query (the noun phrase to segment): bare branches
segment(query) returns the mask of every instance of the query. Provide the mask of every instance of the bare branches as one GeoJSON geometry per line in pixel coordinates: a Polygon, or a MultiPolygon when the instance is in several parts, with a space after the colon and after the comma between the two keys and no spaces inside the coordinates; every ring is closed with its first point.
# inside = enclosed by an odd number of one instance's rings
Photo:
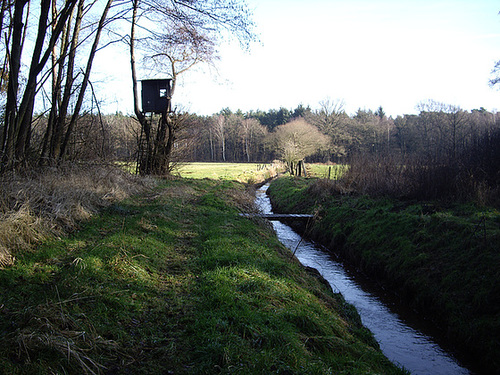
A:
{"type": "Polygon", "coordinates": [[[134,37],[138,47],[145,51],[145,61],[156,71],[168,72],[173,81],[173,90],[178,75],[184,73],[199,63],[213,64],[218,58],[216,47],[221,40],[223,30],[229,31],[231,35],[239,39],[242,45],[256,39],[252,31],[253,26],[250,18],[250,14],[244,2],[228,0],[193,1],[165,0],[143,0],[136,3],[136,28],[141,30],[142,38],[134,37]]]}
{"type": "MultiPolygon", "coordinates": [[[[134,110],[141,125],[142,131],[138,146],[139,150],[138,164],[140,173],[166,174],[170,172],[172,150],[177,137],[179,117],[169,111],[170,101],[154,129],[152,116],[149,120],[139,108],[136,59],[137,48],[142,48],[144,61],[152,67],[154,71],[169,75],[171,79],[170,99],[174,94],[178,77],[200,63],[212,63],[218,58],[216,48],[219,42],[222,30],[230,30],[242,41],[249,42],[252,38],[249,14],[243,1],[223,0],[134,0],[130,34],[130,54],[134,101],[134,110]],[[137,35],[138,30],[142,33],[140,39],[137,35]]],[[[225,156],[223,141],[223,154],[225,156]]]]}
{"type": "Polygon", "coordinates": [[[494,67],[491,72],[492,77],[489,81],[490,88],[491,87],[499,86],[498,85],[500,82],[500,60],[495,63],[494,67]]]}
{"type": "MultiPolygon", "coordinates": [[[[121,41],[129,45],[135,101],[135,112],[140,122],[143,116],[139,107],[137,84],[138,78],[136,60],[146,63],[140,67],[151,68],[163,76],[167,73],[172,79],[172,94],[175,90],[177,77],[200,63],[212,63],[218,58],[216,47],[223,37],[235,37],[245,44],[254,39],[250,15],[244,0],[124,0],[42,0],[35,10],[30,12],[30,0],[0,0],[0,49],[3,53],[0,69],[0,91],[6,92],[6,103],[0,137],[0,171],[27,164],[28,154],[34,163],[56,162],[64,158],[73,128],[82,111],[95,53],[121,41]],[[48,113],[43,136],[40,129],[36,146],[31,143],[33,116],[35,112],[48,113]],[[38,97],[43,100],[43,108],[34,104],[38,97]],[[25,46],[24,39],[31,41],[25,46]]],[[[157,134],[156,138],[170,141],[162,147],[168,153],[175,139],[175,126],[166,117],[158,128],[167,134],[157,134]]]]}
{"type": "Polygon", "coordinates": [[[292,165],[317,152],[327,148],[329,143],[329,137],[321,133],[315,126],[308,123],[303,119],[297,119],[284,125],[281,125],[277,127],[274,135],[276,147],[280,152],[283,159],[288,165],[292,165]]]}

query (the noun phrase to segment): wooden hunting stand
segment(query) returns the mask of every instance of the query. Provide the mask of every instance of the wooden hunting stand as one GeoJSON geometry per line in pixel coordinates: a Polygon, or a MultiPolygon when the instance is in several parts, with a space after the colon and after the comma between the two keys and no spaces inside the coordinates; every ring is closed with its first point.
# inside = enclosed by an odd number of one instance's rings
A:
{"type": "Polygon", "coordinates": [[[142,87],[141,93],[142,105],[142,109],[143,113],[162,114],[170,112],[171,102],[171,79],[150,79],[141,81],[142,87]]]}
{"type": "Polygon", "coordinates": [[[170,169],[170,155],[175,137],[174,134],[174,126],[170,117],[171,109],[171,83],[172,79],[150,79],[141,81],[142,88],[141,93],[142,107],[141,133],[138,141],[137,172],[141,174],[148,174],[165,175],[169,173],[170,169]],[[154,119],[155,114],[160,116],[160,118],[154,119]]]}

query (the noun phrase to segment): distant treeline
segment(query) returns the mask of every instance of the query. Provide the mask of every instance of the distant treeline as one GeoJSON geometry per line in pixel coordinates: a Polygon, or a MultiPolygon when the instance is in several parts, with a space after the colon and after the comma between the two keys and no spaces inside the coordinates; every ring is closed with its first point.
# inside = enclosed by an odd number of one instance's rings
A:
{"type": "MultiPolygon", "coordinates": [[[[182,161],[264,162],[284,158],[284,146],[277,138],[278,129],[286,129],[291,123],[295,123],[294,140],[296,149],[304,148],[303,140],[311,134],[312,126],[327,139],[326,146],[323,138],[317,141],[317,149],[309,147],[307,154],[302,154],[307,162],[344,162],[350,157],[357,154],[387,154],[419,157],[436,162],[440,160],[456,158],[460,155],[475,153],[486,148],[500,128],[500,116],[483,108],[467,111],[460,108],[431,101],[419,104],[419,115],[405,115],[394,118],[386,116],[381,106],[376,111],[361,109],[350,115],[346,113],[340,101],[324,101],[316,111],[302,105],[292,110],[282,108],[265,111],[233,112],[227,108],[212,116],[200,116],[193,114],[183,114],[175,145],[174,160],[182,161]]],[[[69,159],[134,160],[140,131],[138,124],[132,117],[118,114],[101,116],[88,114],[81,119],[70,143],[69,159]]],[[[33,146],[41,142],[46,119],[40,116],[37,121],[33,146]]],[[[314,144],[315,138],[307,141],[314,144]]]]}

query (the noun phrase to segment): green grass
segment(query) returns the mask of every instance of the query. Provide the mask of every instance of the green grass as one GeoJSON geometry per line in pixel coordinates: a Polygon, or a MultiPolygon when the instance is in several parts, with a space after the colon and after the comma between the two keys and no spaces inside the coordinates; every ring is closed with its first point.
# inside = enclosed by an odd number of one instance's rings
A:
{"type": "Polygon", "coordinates": [[[202,179],[179,179],[165,182],[147,193],[113,205],[81,226],[80,230],[69,237],[47,241],[33,251],[21,253],[13,266],[0,270],[0,341],[0,369],[9,374],[85,373],[142,374],[228,374],[232,373],[251,374],[276,373],[283,374],[402,373],[382,355],[370,333],[363,327],[353,308],[304,269],[278,241],[270,228],[263,222],[241,217],[238,213],[247,209],[247,195],[242,185],[233,182],[202,179]]]}
{"type": "MultiPolygon", "coordinates": [[[[185,178],[202,179],[207,178],[217,180],[237,181],[242,183],[251,184],[261,182],[274,176],[283,170],[283,166],[278,163],[233,163],[211,162],[190,162],[186,163],[181,163],[175,167],[171,174],[185,178]]],[[[131,173],[135,173],[135,163],[116,162],[124,170],[131,173]]]]}
{"type": "MultiPolygon", "coordinates": [[[[275,176],[277,172],[281,172],[285,169],[281,165],[270,163],[234,163],[212,162],[190,162],[188,163],[181,163],[173,172],[172,174],[187,178],[200,179],[206,178],[210,179],[236,181],[244,183],[249,183],[260,182],[265,179],[275,176]]],[[[306,165],[307,170],[311,177],[336,179],[340,177],[346,167],[345,165],[331,165],[316,163],[310,163],[306,165]]],[[[135,163],[128,163],[118,162],[117,164],[123,169],[131,173],[135,173],[135,163]]]]}
{"type": "MultiPolygon", "coordinates": [[[[218,163],[196,162],[182,164],[175,172],[183,177],[200,179],[203,178],[238,181],[246,183],[259,182],[270,177],[275,176],[276,173],[285,170],[282,166],[274,164],[264,163],[218,163]]],[[[311,177],[323,178],[338,179],[346,169],[346,165],[331,165],[315,163],[309,163],[306,166],[308,172],[311,177]]]]}
{"type": "Polygon", "coordinates": [[[342,165],[336,164],[332,165],[316,163],[307,163],[306,168],[310,177],[332,179],[338,179],[343,173],[347,167],[346,165],[342,165]]]}
{"type": "Polygon", "coordinates": [[[500,262],[499,244],[500,240],[500,213],[497,209],[480,208],[470,204],[444,206],[431,202],[406,202],[385,198],[373,199],[367,196],[344,195],[332,194],[325,181],[284,178],[272,183],[268,190],[277,212],[317,212],[318,219],[309,233],[313,238],[339,253],[364,272],[387,284],[414,308],[424,312],[444,330],[448,333],[450,338],[475,357],[487,373],[500,368],[499,356],[500,350],[500,276],[497,266],[500,262]]]}
{"type": "Polygon", "coordinates": [[[281,166],[267,163],[217,163],[193,162],[180,165],[176,171],[180,176],[188,178],[200,179],[205,178],[221,180],[228,180],[246,183],[252,183],[259,182],[275,175],[280,170],[281,166]]]}

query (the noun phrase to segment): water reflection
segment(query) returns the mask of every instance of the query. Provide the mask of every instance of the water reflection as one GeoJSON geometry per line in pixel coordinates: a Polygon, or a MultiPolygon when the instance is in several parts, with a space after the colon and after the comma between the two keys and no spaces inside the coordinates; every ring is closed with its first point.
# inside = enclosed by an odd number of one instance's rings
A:
{"type": "MultiPolygon", "coordinates": [[[[355,306],[358,311],[365,326],[372,331],[384,354],[393,362],[409,370],[413,374],[430,374],[441,375],[470,374],[468,370],[461,366],[437,344],[432,339],[406,324],[398,315],[394,313],[375,295],[364,290],[358,282],[344,269],[342,265],[314,244],[303,239],[288,226],[278,221],[272,221],[273,226],[281,242],[295,253],[297,257],[304,265],[316,268],[331,285],[334,291],[341,293],[347,301],[355,306]]],[[[257,191],[256,202],[262,213],[272,213],[271,205],[266,194],[267,185],[257,191]]]]}

